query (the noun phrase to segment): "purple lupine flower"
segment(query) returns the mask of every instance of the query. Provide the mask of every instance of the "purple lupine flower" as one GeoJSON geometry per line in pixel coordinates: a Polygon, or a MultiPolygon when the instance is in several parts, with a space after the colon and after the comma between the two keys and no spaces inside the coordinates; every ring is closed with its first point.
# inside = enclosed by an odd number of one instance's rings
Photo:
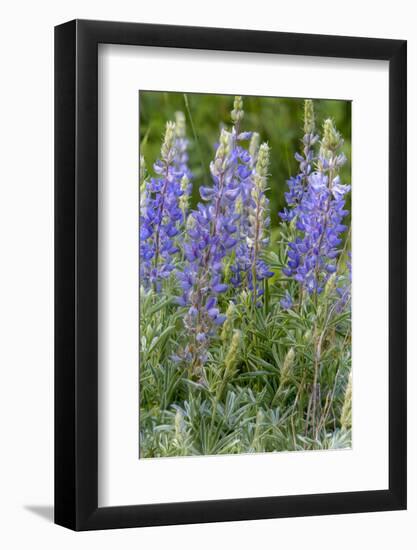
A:
{"type": "Polygon", "coordinates": [[[259,146],[259,134],[251,132],[240,132],[240,126],[244,117],[243,102],[241,96],[236,96],[231,116],[233,123],[233,127],[231,133],[232,138],[233,158],[235,162],[234,172],[234,176],[238,182],[236,190],[237,194],[236,208],[240,216],[238,227],[238,238],[240,239],[246,236],[245,228],[247,228],[247,211],[251,198],[251,192],[253,184],[252,178],[255,162],[255,155],[259,146]],[[249,151],[242,146],[240,142],[250,140],[249,151]]]}
{"type": "Polygon", "coordinates": [[[178,250],[175,238],[178,233],[178,223],[182,218],[182,213],[178,203],[183,192],[181,185],[182,174],[175,169],[174,162],[176,151],[174,146],[175,136],[175,124],[169,121],[166,126],[166,130],[161,149],[161,157],[154,165],[154,170],[157,176],[145,182],[142,191],[140,221],[140,275],[141,281],[145,288],[152,286],[157,290],[159,288],[160,280],[168,277],[174,268],[173,257],[178,250]]]}
{"type": "Polygon", "coordinates": [[[248,242],[248,238],[250,230],[249,217],[252,201],[252,191],[254,183],[253,180],[255,171],[253,164],[253,158],[250,154],[244,157],[245,163],[239,167],[238,173],[240,192],[236,200],[236,212],[239,216],[237,224],[238,227],[235,260],[230,267],[231,273],[230,281],[236,287],[242,284],[245,280],[246,274],[251,264],[251,259],[250,248],[248,242]]]}
{"type": "Polygon", "coordinates": [[[265,231],[270,222],[268,211],[268,200],[265,194],[266,182],[269,159],[269,149],[266,143],[259,148],[259,134],[248,132],[240,133],[239,126],[244,116],[242,98],[237,97],[231,114],[234,125],[231,136],[238,136],[233,141],[236,148],[236,158],[239,162],[236,172],[240,192],[236,202],[236,212],[239,214],[237,240],[234,263],[230,266],[231,276],[231,282],[235,287],[245,282],[249,290],[253,291],[254,301],[263,293],[260,287],[261,281],[273,275],[264,261],[260,257],[262,249],[268,242],[265,231]],[[250,138],[249,152],[237,144],[237,140],[250,138]]]}
{"type": "Polygon", "coordinates": [[[287,207],[279,214],[283,221],[291,222],[297,216],[298,210],[300,204],[307,185],[307,181],[312,169],[312,164],[314,160],[314,152],[313,148],[320,137],[315,132],[315,125],[314,106],[312,100],[305,100],[304,105],[304,135],[302,139],[302,154],[295,152],[295,158],[299,163],[299,173],[294,177],[290,177],[287,182],[288,190],[284,195],[286,200],[287,207]]]}
{"type": "Polygon", "coordinates": [[[330,276],[337,271],[337,259],[340,253],[339,247],[342,242],[341,235],[347,228],[342,222],[348,212],[345,208],[345,195],[350,190],[350,186],[341,184],[340,179],[336,174],[344,159],[343,155],[337,153],[343,142],[332,121],[329,119],[324,122],[324,133],[318,161],[318,171],[310,174],[307,179],[307,184],[297,208],[296,228],[298,234],[294,240],[288,244],[288,266],[282,270],[284,274],[297,280],[310,294],[321,293],[330,276]]]}
{"type": "Polygon", "coordinates": [[[207,358],[207,340],[214,332],[215,326],[223,324],[225,317],[218,308],[218,296],[227,290],[228,286],[224,278],[224,259],[234,248],[237,242],[236,235],[238,216],[235,211],[235,202],[238,195],[239,183],[235,177],[236,151],[232,144],[233,134],[222,129],[220,140],[214,159],[210,166],[214,187],[200,187],[200,195],[205,204],[199,203],[196,210],[191,212],[187,221],[187,239],[184,245],[185,265],[183,271],[176,273],[183,293],[177,303],[189,308],[184,318],[185,327],[195,339],[192,345],[192,363],[194,369],[200,370],[207,358]]]}

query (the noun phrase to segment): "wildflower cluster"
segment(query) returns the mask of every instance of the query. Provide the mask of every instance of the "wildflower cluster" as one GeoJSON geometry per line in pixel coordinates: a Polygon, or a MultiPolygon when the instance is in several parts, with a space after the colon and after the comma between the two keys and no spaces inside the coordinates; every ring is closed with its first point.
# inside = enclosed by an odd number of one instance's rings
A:
{"type": "Polygon", "coordinates": [[[312,170],[312,164],[315,159],[314,154],[314,145],[318,142],[319,137],[315,132],[315,120],[313,100],[305,100],[304,109],[304,135],[302,139],[302,153],[295,153],[295,158],[299,163],[299,172],[295,177],[291,177],[287,182],[288,190],[285,194],[286,203],[289,208],[284,208],[284,211],[280,213],[282,219],[289,222],[297,216],[298,211],[304,192],[306,186],[308,182],[308,178],[312,170]]]}
{"type": "Polygon", "coordinates": [[[330,118],[324,121],[323,135],[318,156],[315,159],[313,146],[318,140],[318,136],[314,134],[314,121],[312,107],[306,102],[305,134],[303,140],[305,156],[295,155],[300,162],[300,173],[288,182],[290,191],[285,195],[289,209],[280,214],[282,218],[295,224],[296,233],[294,239],[288,243],[288,265],[282,270],[286,276],[294,278],[310,294],[322,292],[331,275],[337,271],[337,264],[341,251],[342,235],[348,228],[342,222],[348,212],[345,208],[345,196],[350,189],[350,185],[343,185],[340,180],[339,170],[346,160],[345,156],[340,151],[343,141],[330,118]],[[316,170],[311,172],[311,163],[316,160],[316,170]]]}
{"type": "Polygon", "coordinates": [[[141,199],[140,226],[140,272],[142,284],[146,287],[152,286],[156,289],[160,289],[160,281],[167,278],[174,269],[173,257],[179,250],[176,244],[175,237],[179,233],[178,223],[182,218],[182,213],[179,202],[180,198],[184,193],[181,181],[184,174],[178,170],[175,162],[177,155],[177,151],[175,147],[176,129],[175,123],[167,121],[165,134],[161,149],[161,157],[153,166],[156,176],[147,181],[141,199]]]}
{"type": "MultiPolygon", "coordinates": [[[[188,165],[188,145],[184,113],[176,112],[176,122],[167,122],[159,159],[154,165],[155,177],[147,177],[141,161],[140,271],[142,286],[159,291],[163,280],[173,275],[178,289],[177,304],[184,309],[183,323],[187,333],[187,343],[175,353],[175,358],[189,365],[193,373],[201,373],[208,359],[210,341],[219,334],[218,328],[226,319],[226,306],[235,301],[228,290],[245,291],[254,305],[261,306],[266,280],[275,275],[264,255],[270,240],[270,211],[267,190],[270,150],[267,143],[261,143],[258,132],[241,131],[244,115],[242,97],[236,96],[231,113],[232,128],[222,128],[214,158],[210,165],[211,185],[200,185],[199,192],[201,200],[194,209],[189,207],[193,176],[188,165]]],[[[288,241],[288,263],[282,270],[285,275],[296,280],[310,294],[322,292],[330,276],[336,272],[342,234],[347,227],[341,222],[346,215],[345,196],[350,188],[340,182],[339,169],[346,159],[340,152],[343,141],[330,118],[324,122],[322,140],[316,132],[313,102],[306,99],[304,111],[304,133],[301,152],[294,155],[299,165],[299,173],[288,181],[288,191],[285,195],[287,206],[279,215],[291,225],[293,238],[288,241]]],[[[293,307],[293,297],[286,288],[280,302],[282,309],[287,310],[293,307]]],[[[341,307],[347,302],[348,286],[338,286],[341,307]]]]}
{"type": "MultiPolygon", "coordinates": [[[[262,249],[268,244],[269,240],[267,233],[270,224],[269,209],[269,204],[266,194],[270,150],[266,142],[259,146],[260,138],[258,132],[239,134],[245,139],[250,137],[249,151],[239,148],[239,156],[241,163],[238,169],[238,175],[240,182],[240,195],[237,200],[236,209],[239,215],[238,228],[238,241],[235,254],[235,261],[230,268],[232,273],[231,282],[236,287],[242,285],[251,291],[255,303],[260,304],[257,300],[263,293],[261,286],[261,281],[272,276],[273,272],[269,270],[267,264],[261,258],[262,249]]],[[[239,122],[243,117],[243,111],[236,111],[240,113],[239,122]]],[[[235,108],[232,112],[232,119],[237,107],[235,103],[235,108]]]]}
{"type": "MultiPolygon", "coordinates": [[[[291,135],[278,126],[286,124],[292,111],[276,107],[292,104],[290,99],[255,98],[253,112],[245,113],[242,97],[235,96],[228,121],[213,130],[219,133],[213,153],[195,130],[214,129],[206,108],[220,105],[217,98],[196,96],[190,105],[186,95],[177,95],[174,102],[184,101],[195,139],[187,136],[186,116],[173,108],[174,121],[166,124],[159,153],[150,131],[140,153],[159,157],[153,165],[140,158],[140,407],[139,450],[141,458],[341,448],[351,445],[351,326],[350,319],[351,273],[348,185],[344,183],[345,174],[343,150],[349,151],[331,118],[316,123],[313,101],[304,102],[304,124],[296,158],[296,175],[288,180],[283,212],[278,213],[278,170],[284,170],[286,145],[277,143],[277,137],[291,135]],[[276,124],[277,135],[271,130],[266,144],[260,135],[276,124]],[[260,113],[269,121],[257,128],[260,113]],[[249,120],[256,131],[246,131],[249,120]],[[198,169],[190,171],[199,156],[198,169]],[[206,154],[212,155],[211,162],[204,162],[206,154]]],[[[344,106],[325,104],[338,120],[344,106]]],[[[146,127],[146,100],[140,107],[146,127]]],[[[164,106],[171,104],[164,95],[164,106]]],[[[159,104],[153,98],[149,105],[159,104]]],[[[156,116],[152,128],[159,123],[156,116]]]]}
{"type": "Polygon", "coordinates": [[[232,126],[230,130],[222,128],[214,159],[210,165],[212,186],[201,186],[199,190],[201,201],[193,211],[189,209],[192,175],[189,169],[184,114],[176,113],[176,123],[167,123],[160,160],[155,163],[154,170],[158,177],[149,179],[144,186],[141,202],[141,279],[145,287],[153,286],[158,290],[161,279],[167,279],[174,270],[181,289],[177,304],[188,308],[184,318],[184,325],[190,336],[190,342],[183,351],[183,358],[196,370],[207,361],[207,343],[226,318],[219,305],[219,296],[227,291],[230,285],[236,288],[242,284],[252,292],[256,302],[264,292],[260,287],[261,281],[274,275],[260,255],[268,240],[267,231],[269,224],[268,201],[266,193],[270,149],[266,143],[259,146],[259,134],[240,131],[244,115],[242,97],[236,96],[231,114],[232,126]],[[249,148],[244,148],[243,143],[249,141],[249,148]]]}
{"type": "Polygon", "coordinates": [[[211,335],[215,325],[221,325],[225,319],[218,307],[218,295],[224,293],[228,288],[224,274],[225,267],[224,260],[237,243],[236,236],[238,216],[235,211],[235,201],[240,192],[238,181],[234,176],[236,165],[232,140],[232,134],[223,129],[220,136],[220,142],[210,169],[213,181],[213,187],[200,187],[200,195],[205,204],[199,203],[197,209],[191,212],[187,224],[187,237],[184,244],[185,262],[183,270],[176,273],[180,282],[182,294],[178,301],[180,305],[190,307],[184,319],[185,326],[192,336],[193,350],[188,350],[190,360],[198,365],[204,364],[206,360],[206,342],[211,335]]]}

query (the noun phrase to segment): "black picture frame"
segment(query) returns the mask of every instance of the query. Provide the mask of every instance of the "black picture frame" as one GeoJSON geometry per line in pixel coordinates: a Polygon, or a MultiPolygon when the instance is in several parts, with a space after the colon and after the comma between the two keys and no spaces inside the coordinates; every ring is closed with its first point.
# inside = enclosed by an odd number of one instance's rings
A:
{"type": "Polygon", "coordinates": [[[55,523],[76,530],[86,530],[269,518],[395,510],[406,509],[406,41],[227,29],[187,27],[99,21],[74,20],[55,27],[55,523]],[[105,43],[198,49],[379,60],[388,60],[389,66],[389,489],[328,494],[315,494],[113,507],[98,507],[98,289],[98,45],[105,43]]]}

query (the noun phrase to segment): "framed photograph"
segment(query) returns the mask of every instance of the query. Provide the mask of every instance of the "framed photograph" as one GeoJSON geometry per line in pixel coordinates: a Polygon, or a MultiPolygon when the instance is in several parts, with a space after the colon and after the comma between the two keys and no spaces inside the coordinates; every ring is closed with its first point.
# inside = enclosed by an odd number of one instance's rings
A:
{"type": "Polygon", "coordinates": [[[406,509],[406,41],[394,40],[76,20],[55,28],[55,523],[76,530],[85,530],[406,509]]]}

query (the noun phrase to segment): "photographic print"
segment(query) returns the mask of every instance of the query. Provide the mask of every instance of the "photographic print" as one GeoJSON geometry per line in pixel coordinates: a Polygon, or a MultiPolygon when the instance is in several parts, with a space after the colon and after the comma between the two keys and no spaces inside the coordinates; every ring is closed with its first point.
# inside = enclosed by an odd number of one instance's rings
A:
{"type": "Polygon", "coordinates": [[[407,130],[407,41],[401,40],[101,21],[72,20],[55,29],[55,523],[77,531],[402,510],[407,508],[407,130]]]}
{"type": "Polygon", "coordinates": [[[140,90],[139,259],[140,269],[139,458],[147,458],[342,449],[351,447],[352,425],[351,319],[351,102],[343,100],[236,96],[140,90]]]}

